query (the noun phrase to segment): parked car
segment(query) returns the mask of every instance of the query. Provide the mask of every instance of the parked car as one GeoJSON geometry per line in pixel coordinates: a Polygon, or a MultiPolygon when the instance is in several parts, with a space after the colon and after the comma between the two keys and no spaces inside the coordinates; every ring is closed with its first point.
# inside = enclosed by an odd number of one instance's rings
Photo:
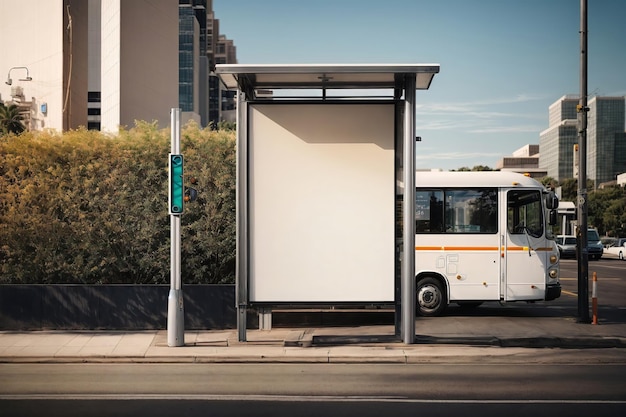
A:
{"type": "MultiPolygon", "coordinates": [[[[576,251],[577,239],[575,235],[558,235],[556,241],[560,254],[560,258],[575,258],[577,253],[576,251]]],[[[600,259],[604,252],[604,248],[600,240],[598,233],[596,229],[588,229],[587,240],[587,250],[589,259],[600,259]]]]}
{"type": "Polygon", "coordinates": [[[558,235],[556,241],[557,245],[561,258],[576,258],[576,248],[577,240],[575,236],[571,235],[558,235]]]}
{"type": "Polygon", "coordinates": [[[604,255],[607,257],[617,258],[621,260],[626,260],[626,238],[618,238],[612,245],[604,249],[604,255]]]}
{"type": "Polygon", "coordinates": [[[610,237],[606,237],[606,236],[601,238],[601,241],[604,248],[607,248],[613,245],[617,239],[618,238],[610,237]]]}
{"type": "Polygon", "coordinates": [[[589,259],[599,259],[602,257],[604,250],[602,243],[597,230],[593,228],[589,228],[587,234],[587,247],[589,259]]]}

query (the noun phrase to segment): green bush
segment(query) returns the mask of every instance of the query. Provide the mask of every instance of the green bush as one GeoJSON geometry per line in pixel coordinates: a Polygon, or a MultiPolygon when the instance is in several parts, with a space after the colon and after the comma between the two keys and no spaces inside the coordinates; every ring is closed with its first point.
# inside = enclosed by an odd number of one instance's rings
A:
{"type": "MultiPolygon", "coordinates": [[[[96,131],[79,130],[62,133],[46,132],[26,132],[20,135],[0,136],[0,283],[9,283],[162,284],[170,281],[170,219],[168,213],[168,182],[167,163],[170,146],[170,130],[159,130],[154,123],[137,122],[135,127],[112,137],[96,131]]],[[[185,157],[185,176],[198,177],[199,200],[187,204],[182,219],[182,283],[234,283],[235,247],[235,137],[234,131],[210,131],[191,123],[184,127],[181,136],[181,151],[185,157]]]]}

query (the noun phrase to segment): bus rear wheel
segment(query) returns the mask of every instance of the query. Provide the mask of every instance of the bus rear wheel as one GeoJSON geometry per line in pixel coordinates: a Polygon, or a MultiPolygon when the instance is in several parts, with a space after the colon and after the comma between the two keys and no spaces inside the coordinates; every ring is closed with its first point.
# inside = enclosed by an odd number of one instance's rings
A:
{"type": "Polygon", "coordinates": [[[426,277],[419,280],[417,284],[416,293],[417,302],[416,309],[417,314],[424,316],[438,316],[444,311],[447,305],[446,297],[443,286],[439,280],[431,277],[426,277]]]}

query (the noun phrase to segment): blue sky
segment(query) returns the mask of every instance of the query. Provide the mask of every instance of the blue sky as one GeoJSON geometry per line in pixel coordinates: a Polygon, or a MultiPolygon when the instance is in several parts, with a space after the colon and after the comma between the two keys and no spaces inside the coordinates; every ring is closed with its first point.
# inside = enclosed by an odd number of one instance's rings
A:
{"type": "MultiPolygon", "coordinates": [[[[238,62],[242,64],[309,63],[436,63],[442,66],[429,90],[417,92],[416,134],[423,138],[416,148],[418,168],[456,169],[464,166],[487,165],[494,168],[498,160],[525,145],[539,143],[539,133],[548,127],[548,107],[562,96],[580,93],[580,0],[213,0],[213,8],[220,23],[220,32],[236,42],[238,62]]],[[[588,95],[626,95],[626,0],[588,0],[588,95]]]]}

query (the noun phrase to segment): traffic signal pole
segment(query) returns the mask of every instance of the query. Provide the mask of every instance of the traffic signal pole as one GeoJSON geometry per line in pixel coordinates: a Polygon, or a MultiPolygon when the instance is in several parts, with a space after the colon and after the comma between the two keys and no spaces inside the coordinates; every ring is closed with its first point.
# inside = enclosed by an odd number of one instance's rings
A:
{"type": "Polygon", "coordinates": [[[180,152],[180,108],[171,108],[171,153],[169,157],[170,182],[169,189],[169,206],[171,230],[170,232],[171,248],[170,277],[170,289],[168,297],[167,332],[168,347],[184,346],[184,314],[181,272],[181,220],[182,210],[183,174],[182,170],[183,162],[180,152]],[[180,164],[179,169],[174,169],[173,164],[180,164]],[[180,202],[175,201],[180,193],[180,202]]]}
{"type": "Polygon", "coordinates": [[[577,209],[577,244],[578,266],[578,323],[590,323],[589,306],[588,275],[588,250],[587,246],[588,240],[588,212],[586,183],[587,179],[587,114],[588,110],[587,99],[587,0],[581,0],[580,41],[581,54],[580,59],[580,95],[577,109],[579,157],[577,209]]]}

